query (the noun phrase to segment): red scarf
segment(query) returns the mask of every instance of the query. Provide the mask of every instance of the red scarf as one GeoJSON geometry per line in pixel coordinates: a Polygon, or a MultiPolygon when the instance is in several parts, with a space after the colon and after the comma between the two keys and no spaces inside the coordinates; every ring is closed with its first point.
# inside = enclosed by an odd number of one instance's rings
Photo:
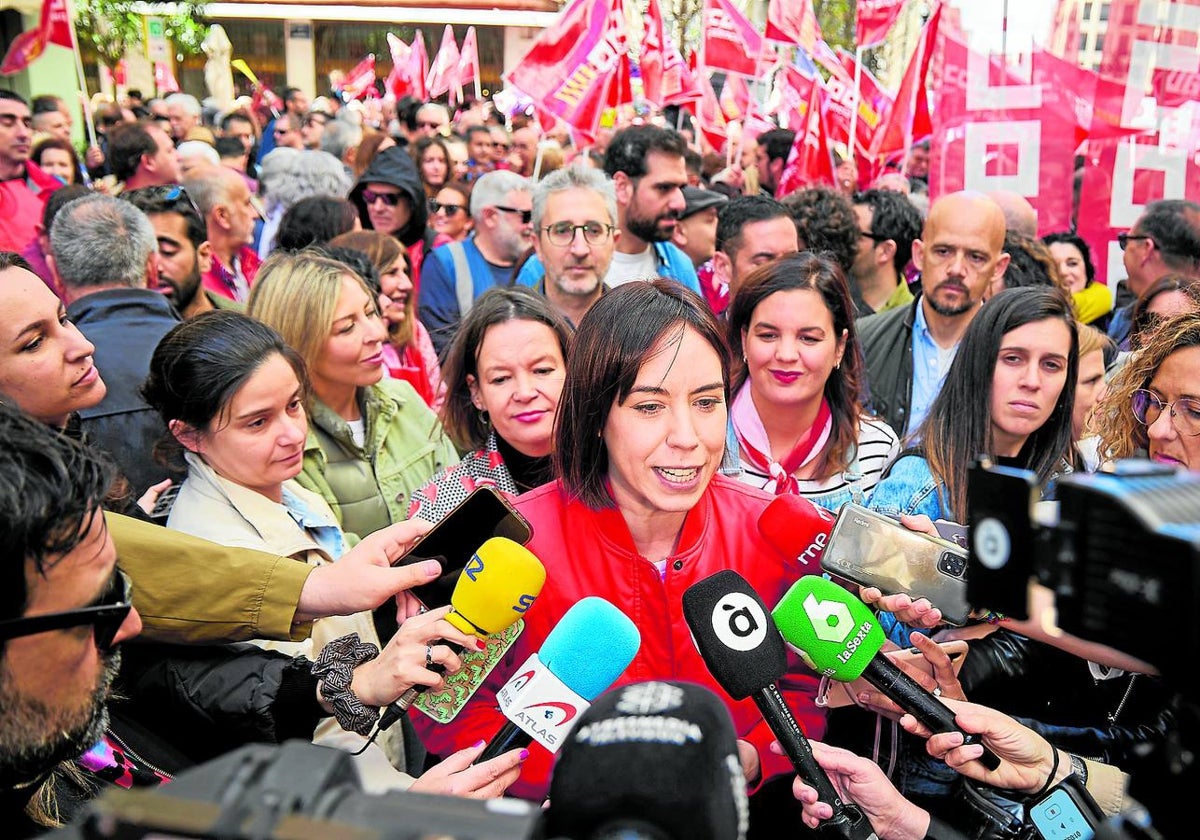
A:
{"type": "Polygon", "coordinates": [[[773,460],[769,453],[764,453],[753,446],[735,423],[734,431],[747,463],[758,471],[767,473],[772,479],[764,489],[777,495],[790,494],[799,494],[799,485],[794,473],[810,459],[819,444],[827,440],[832,420],[831,410],[826,399],[822,397],[815,420],[805,435],[801,437],[793,449],[780,461],[773,460]]]}

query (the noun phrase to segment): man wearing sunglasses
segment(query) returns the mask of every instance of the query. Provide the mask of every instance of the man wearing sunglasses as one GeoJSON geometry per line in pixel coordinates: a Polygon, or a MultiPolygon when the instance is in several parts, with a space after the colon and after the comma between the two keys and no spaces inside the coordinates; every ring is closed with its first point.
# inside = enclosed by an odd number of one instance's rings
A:
{"type": "Polygon", "coordinates": [[[1122,350],[1127,350],[1133,312],[1137,299],[1156,281],[1169,274],[1177,274],[1200,279],[1200,204],[1183,200],[1162,200],[1148,204],[1145,211],[1128,232],[1122,233],[1117,237],[1127,275],[1125,286],[1133,299],[1114,311],[1107,332],[1122,350]]]}
{"type": "Polygon", "coordinates": [[[518,261],[532,244],[532,201],[528,179],[507,171],[493,171],[483,175],[474,184],[470,200],[470,209],[475,231],[466,241],[448,243],[432,250],[423,264],[419,297],[419,317],[429,331],[439,355],[449,343],[460,321],[475,300],[490,288],[509,284],[518,261]]]}

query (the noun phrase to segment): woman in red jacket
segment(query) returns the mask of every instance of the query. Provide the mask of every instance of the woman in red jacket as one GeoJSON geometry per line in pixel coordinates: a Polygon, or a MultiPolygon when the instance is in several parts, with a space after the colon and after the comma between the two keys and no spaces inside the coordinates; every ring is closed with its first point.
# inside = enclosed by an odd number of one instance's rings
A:
{"type": "MultiPolygon", "coordinates": [[[[442,754],[493,735],[505,721],[496,708],[495,692],[528,656],[536,651],[566,611],[584,596],[602,596],[635,621],[642,637],[639,653],[614,685],[653,679],[682,679],[705,685],[724,699],[735,721],[742,765],[751,787],[791,767],[767,748],[773,737],[751,699],[736,702],[720,689],[694,646],[682,610],[682,595],[692,584],[724,568],[739,571],[768,604],[774,604],[806,569],[796,557],[784,557],[759,535],[756,521],[773,497],[717,473],[725,451],[729,376],[727,347],[720,327],[702,299],[673,281],[628,282],[601,297],[580,324],[571,348],[556,430],[555,465],[560,479],[523,495],[514,503],[534,528],[529,547],[547,566],[546,586],[525,617],[526,629],[464,710],[447,726],[435,726],[421,714],[414,718],[430,752],[442,754]]],[[[825,721],[813,702],[818,679],[791,654],[791,667],[779,687],[808,736],[820,737],[825,721]]],[[[539,800],[546,792],[552,757],[536,743],[511,794],[539,800]]]]}

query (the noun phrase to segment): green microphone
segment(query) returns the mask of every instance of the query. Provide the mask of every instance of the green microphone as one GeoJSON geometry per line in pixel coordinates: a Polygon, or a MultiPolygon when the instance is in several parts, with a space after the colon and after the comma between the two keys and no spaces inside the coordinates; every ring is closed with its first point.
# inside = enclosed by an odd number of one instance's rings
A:
{"type": "MultiPolygon", "coordinates": [[[[956,723],[953,711],[880,652],[886,638],[877,618],[869,608],[848,591],[821,576],[804,576],[793,585],[774,609],[772,615],[783,638],[815,671],[838,681],[847,682],[863,677],[903,710],[912,715],[933,733],[958,732],[963,733],[965,745],[982,743],[979,735],[963,732],[956,723]]],[[[1000,759],[986,747],[980,760],[990,771],[1000,767],[1000,759]]]]}

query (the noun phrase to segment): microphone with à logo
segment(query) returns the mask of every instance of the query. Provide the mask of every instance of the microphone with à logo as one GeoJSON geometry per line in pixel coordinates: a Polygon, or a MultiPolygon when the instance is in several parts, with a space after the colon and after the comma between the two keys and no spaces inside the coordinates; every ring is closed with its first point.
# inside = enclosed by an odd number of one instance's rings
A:
{"type": "Polygon", "coordinates": [[[739,701],[751,696],[800,777],[817,791],[820,801],[830,805],[834,815],[816,829],[821,836],[867,840],[876,836],[865,816],[854,804],[844,803],[813,755],[811,746],[778,690],[775,683],[787,672],[787,654],[783,640],[766,606],[746,580],[733,570],[723,570],[693,585],[683,595],[684,614],[698,649],[714,678],[731,697],[739,701]]]}

